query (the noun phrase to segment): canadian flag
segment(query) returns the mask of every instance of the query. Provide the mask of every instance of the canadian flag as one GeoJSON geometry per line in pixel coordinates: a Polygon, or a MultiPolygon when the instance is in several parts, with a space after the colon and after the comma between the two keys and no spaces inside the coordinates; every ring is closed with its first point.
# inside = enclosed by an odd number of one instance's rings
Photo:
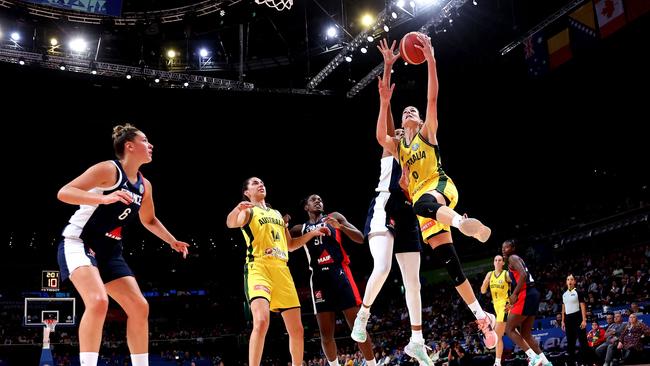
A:
{"type": "Polygon", "coordinates": [[[612,34],[625,25],[626,21],[624,9],[623,0],[595,0],[595,6],[597,15],[598,23],[600,30],[601,38],[604,38],[612,34]]]}

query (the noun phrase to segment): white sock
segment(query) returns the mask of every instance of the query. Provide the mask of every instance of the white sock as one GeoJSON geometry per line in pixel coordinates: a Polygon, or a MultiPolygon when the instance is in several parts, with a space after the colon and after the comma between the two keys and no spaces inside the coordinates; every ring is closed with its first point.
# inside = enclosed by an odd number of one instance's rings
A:
{"type": "Polygon", "coordinates": [[[371,360],[366,360],[366,365],[369,366],[376,366],[376,361],[374,358],[371,360]]]}
{"type": "Polygon", "coordinates": [[[456,214],[452,219],[451,225],[456,228],[459,228],[460,223],[463,218],[463,216],[456,214]]]}
{"type": "Polygon", "coordinates": [[[540,357],[543,362],[543,364],[548,364],[549,362],[547,358],[546,357],[543,352],[539,354],[540,357]]]}
{"type": "Polygon", "coordinates": [[[405,253],[397,253],[395,256],[399,265],[405,289],[405,296],[411,325],[422,325],[422,310],[420,288],[420,252],[407,252],[405,253]]]}
{"type": "Polygon", "coordinates": [[[485,319],[486,315],[481,306],[477,300],[476,299],[473,303],[469,304],[468,305],[468,306],[473,313],[477,320],[485,319]]]}
{"type": "Polygon", "coordinates": [[[536,354],[532,349],[533,348],[529,348],[526,352],[525,350],[526,355],[531,359],[535,358],[536,354]]]}
{"type": "Polygon", "coordinates": [[[495,358],[495,365],[497,366],[501,366],[501,358],[495,358]]]}
{"type": "Polygon", "coordinates": [[[389,274],[391,268],[393,251],[394,238],[390,232],[383,233],[371,234],[369,237],[369,247],[373,260],[373,270],[367,282],[365,292],[363,298],[363,304],[372,305],[382,288],[389,274]]]}
{"type": "Polygon", "coordinates": [[[142,354],[131,354],[131,360],[132,366],[149,366],[149,364],[148,353],[144,353],[142,354]]]}
{"type": "Polygon", "coordinates": [[[411,339],[419,343],[423,343],[424,341],[422,330],[412,330],[412,334],[411,339]]]}
{"type": "Polygon", "coordinates": [[[80,352],[80,362],[81,366],[97,366],[98,357],[98,353],[94,352],[80,352]]]}
{"type": "Polygon", "coordinates": [[[328,360],[329,365],[332,366],[340,366],[339,363],[338,359],[337,357],[334,361],[330,361],[328,360]]]}

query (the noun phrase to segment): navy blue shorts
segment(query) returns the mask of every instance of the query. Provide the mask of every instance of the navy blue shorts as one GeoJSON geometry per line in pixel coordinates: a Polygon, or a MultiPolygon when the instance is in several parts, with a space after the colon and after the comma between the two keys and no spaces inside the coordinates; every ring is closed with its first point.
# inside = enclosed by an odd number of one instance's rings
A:
{"type": "Polygon", "coordinates": [[[62,280],[69,278],[70,274],[78,267],[91,265],[97,267],[104,284],[119,278],[135,275],[127,264],[122,255],[122,243],[111,239],[93,241],[97,244],[92,247],[85,244],[80,238],[63,238],[58,247],[58,259],[62,280]]]}
{"type": "Polygon", "coordinates": [[[391,232],[395,238],[394,247],[394,253],[419,252],[422,250],[420,230],[418,221],[410,203],[403,194],[399,193],[379,192],[371,202],[368,212],[367,219],[364,228],[364,235],[367,241],[369,234],[391,232]]]}
{"type": "Polygon", "coordinates": [[[312,299],[315,313],[330,312],[338,312],[361,305],[362,302],[361,297],[349,267],[346,265],[331,265],[314,268],[311,281],[312,299]]]}

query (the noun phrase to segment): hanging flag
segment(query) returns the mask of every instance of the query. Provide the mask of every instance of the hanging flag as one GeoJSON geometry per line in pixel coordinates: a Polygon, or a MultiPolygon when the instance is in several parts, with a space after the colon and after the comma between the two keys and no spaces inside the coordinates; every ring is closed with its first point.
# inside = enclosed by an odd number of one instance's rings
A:
{"type": "Polygon", "coordinates": [[[644,14],[650,10],[650,0],[625,0],[625,10],[627,17],[628,22],[630,22],[644,14]]]}
{"type": "Polygon", "coordinates": [[[568,28],[566,28],[548,39],[548,51],[550,62],[549,61],[550,70],[553,70],[571,59],[573,55],[570,46],[569,32],[568,28]]]}
{"type": "Polygon", "coordinates": [[[572,28],[577,30],[583,33],[588,36],[595,38],[596,36],[596,24],[594,11],[593,4],[591,0],[588,1],[588,2],[581,6],[569,15],[569,23],[572,28]]]}
{"type": "Polygon", "coordinates": [[[523,41],[524,51],[524,56],[527,63],[529,75],[533,77],[539,77],[545,75],[548,71],[548,55],[547,46],[541,33],[539,32],[527,38],[523,41]]]}
{"type": "Polygon", "coordinates": [[[621,28],[626,24],[625,14],[623,4],[623,0],[595,0],[595,6],[601,38],[604,38],[612,34],[621,28]]]}

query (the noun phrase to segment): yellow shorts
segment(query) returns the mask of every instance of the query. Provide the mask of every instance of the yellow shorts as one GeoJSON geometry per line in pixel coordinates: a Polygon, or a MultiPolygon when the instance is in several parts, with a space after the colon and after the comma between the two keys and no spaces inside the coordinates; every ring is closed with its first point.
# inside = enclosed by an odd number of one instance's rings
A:
{"type": "MultiPolygon", "coordinates": [[[[441,179],[437,177],[421,187],[413,197],[413,203],[417,202],[422,196],[428,192],[437,191],[446,197],[448,205],[447,206],[453,209],[457,204],[459,195],[455,185],[451,179],[447,177],[441,179]]],[[[445,225],[431,218],[417,216],[423,238],[425,242],[433,236],[443,231],[450,231],[450,225],[445,225]]]]}
{"type": "Polygon", "coordinates": [[[496,320],[498,322],[505,322],[507,318],[507,313],[505,307],[506,309],[507,302],[497,302],[492,305],[494,305],[496,320]]]}
{"type": "Polygon", "coordinates": [[[297,293],[289,268],[285,262],[274,260],[256,260],[245,265],[244,276],[244,284],[246,297],[249,303],[256,298],[265,298],[270,304],[270,310],[276,312],[287,309],[300,307],[300,304],[297,293]]]}

